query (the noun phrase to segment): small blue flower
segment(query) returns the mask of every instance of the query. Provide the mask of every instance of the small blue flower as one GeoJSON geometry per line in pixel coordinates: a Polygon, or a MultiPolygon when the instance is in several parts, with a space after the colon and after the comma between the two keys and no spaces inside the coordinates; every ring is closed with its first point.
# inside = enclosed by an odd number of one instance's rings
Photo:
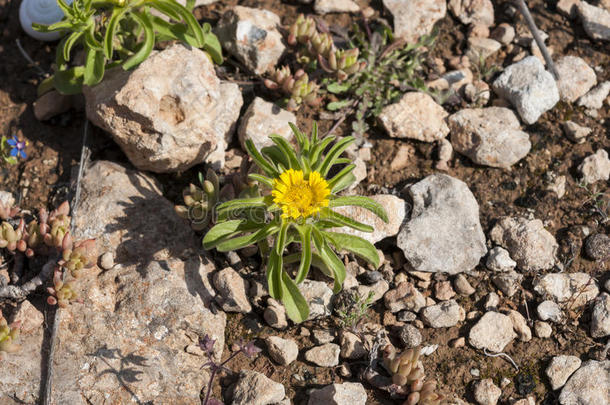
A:
{"type": "Polygon", "coordinates": [[[11,148],[10,152],[9,152],[11,157],[16,157],[24,159],[28,158],[24,148],[28,145],[27,141],[19,141],[17,137],[14,136],[6,141],[11,148]]]}

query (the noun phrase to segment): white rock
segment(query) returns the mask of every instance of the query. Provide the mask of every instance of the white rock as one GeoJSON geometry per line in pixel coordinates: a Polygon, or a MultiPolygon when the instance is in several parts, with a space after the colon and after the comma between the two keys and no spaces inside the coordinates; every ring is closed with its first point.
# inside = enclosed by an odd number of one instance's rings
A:
{"type": "Polygon", "coordinates": [[[491,36],[494,39],[498,41],[503,45],[507,45],[511,43],[515,37],[515,30],[513,26],[507,23],[501,23],[492,31],[491,36]]]}
{"type": "Polygon", "coordinates": [[[520,284],[524,276],[514,271],[510,271],[508,272],[496,273],[491,276],[492,281],[496,287],[502,291],[506,296],[511,297],[519,290],[520,284]]]}
{"type": "Polygon", "coordinates": [[[241,370],[238,381],[233,389],[233,394],[232,405],[250,405],[254,404],[261,405],[269,405],[277,403],[283,400],[285,396],[285,389],[283,385],[270,379],[263,374],[255,371],[247,370],[241,370]]]}
{"type": "Polygon", "coordinates": [[[13,207],[15,204],[15,199],[12,193],[7,191],[1,190],[0,191],[0,204],[4,205],[6,207],[13,207]]]}
{"type": "Polygon", "coordinates": [[[562,14],[571,19],[573,19],[577,16],[578,12],[578,5],[580,2],[580,0],[559,0],[557,4],[557,10],[562,14]]]}
{"type": "Polygon", "coordinates": [[[274,328],[279,329],[283,329],[288,326],[286,315],[285,307],[273,299],[269,297],[268,305],[263,314],[263,316],[268,325],[274,328]]]}
{"type": "Polygon", "coordinates": [[[420,316],[425,324],[433,328],[446,328],[454,326],[465,319],[465,310],[454,300],[448,300],[435,305],[430,306],[423,308],[420,312],[420,316]]]}
{"type": "Polygon", "coordinates": [[[534,290],[539,294],[543,296],[547,296],[560,303],[569,302],[572,309],[584,305],[595,298],[599,293],[597,282],[586,273],[549,273],[541,278],[539,281],[534,284],[534,290]]]}
{"type": "Polygon", "coordinates": [[[559,75],[559,79],[557,85],[561,99],[568,102],[573,102],[586,93],[597,83],[595,71],[581,58],[576,56],[564,56],[555,63],[559,75]]]}
{"type": "Polygon", "coordinates": [[[465,296],[470,296],[476,292],[475,288],[471,285],[466,277],[462,274],[458,274],[455,278],[453,282],[455,290],[458,294],[465,296]]]}
{"type": "Polygon", "coordinates": [[[269,136],[273,134],[282,136],[285,139],[290,142],[294,137],[289,125],[289,123],[296,123],[296,116],[291,112],[285,110],[272,103],[266,101],[260,97],[256,97],[241,118],[238,130],[238,135],[241,146],[245,151],[245,141],[250,138],[258,150],[266,146],[274,145],[269,136]]]}
{"type": "Polygon", "coordinates": [[[399,0],[383,0],[384,7],[388,9],[393,16],[394,26],[394,33],[396,37],[404,38],[410,43],[415,43],[422,36],[430,33],[435,23],[446,15],[446,1],[442,0],[415,0],[411,1],[399,0]]]}
{"type": "Polygon", "coordinates": [[[40,328],[44,321],[45,320],[43,314],[27,300],[25,300],[18,304],[14,311],[10,320],[10,323],[19,322],[20,326],[21,334],[28,334],[33,332],[40,328]]]}
{"type": "Polygon", "coordinates": [[[471,328],[468,339],[470,344],[477,349],[486,349],[492,352],[501,352],[505,346],[514,340],[517,336],[513,329],[513,324],[508,316],[495,312],[491,311],[484,314],[482,318],[471,328]]]}
{"type": "Polygon", "coordinates": [[[552,389],[556,390],[564,386],[568,379],[581,365],[581,361],[577,356],[561,355],[552,358],[545,372],[551,384],[552,389]]]}
{"type": "Polygon", "coordinates": [[[413,139],[425,142],[434,142],[447,136],[449,129],[444,121],[448,114],[429,94],[418,92],[408,92],[398,102],[384,107],[378,118],[382,125],[390,136],[394,138],[406,138],[413,139]]]}
{"type": "Polygon", "coordinates": [[[102,269],[107,270],[108,270],[114,266],[114,257],[112,253],[113,252],[105,252],[100,256],[99,260],[99,264],[102,269]]]}
{"type": "Polygon", "coordinates": [[[567,121],[563,123],[563,129],[566,136],[572,141],[578,143],[584,143],[586,137],[593,131],[589,128],[581,126],[572,121],[567,121]]]}
{"type": "Polygon", "coordinates": [[[610,178],[610,160],[608,157],[608,153],[603,149],[599,149],[596,153],[586,157],[578,167],[579,172],[582,174],[582,181],[586,184],[591,184],[601,180],[606,181],[610,178]]]}
{"type": "Polygon", "coordinates": [[[578,100],[577,105],[585,107],[591,109],[598,109],[602,108],[604,102],[608,96],[610,89],[610,81],[606,81],[601,83],[592,89],[578,100]]]}
{"type": "Polygon", "coordinates": [[[494,292],[490,292],[487,296],[484,306],[486,310],[493,310],[498,308],[500,303],[500,298],[498,294],[494,292]]]}
{"type": "Polygon", "coordinates": [[[577,9],[584,29],[589,36],[593,39],[606,41],[610,41],[610,11],[604,9],[600,7],[596,7],[584,1],[581,1],[577,9]]]}
{"type": "Polygon", "coordinates": [[[604,292],[597,297],[593,305],[593,309],[591,317],[591,336],[594,338],[604,337],[610,335],[610,295],[604,292]]]}
{"type": "Polygon", "coordinates": [[[490,249],[486,261],[486,267],[492,271],[501,272],[508,272],[512,271],[516,267],[517,263],[511,259],[509,252],[505,249],[501,247],[495,247],[490,249]]]}
{"type": "Polygon", "coordinates": [[[284,366],[290,364],[297,358],[299,351],[297,343],[291,339],[286,339],[276,336],[268,336],[265,340],[269,354],[273,360],[274,360],[279,364],[284,366]]]}
{"type": "Polygon", "coordinates": [[[464,24],[482,25],[488,27],[494,24],[494,10],[492,2],[489,0],[449,0],[448,5],[449,10],[464,24]]]}
{"type": "Polygon", "coordinates": [[[546,322],[538,321],[536,321],[534,325],[535,333],[537,337],[542,338],[548,338],[550,337],[552,333],[552,329],[551,325],[546,322]]]}
{"type": "Polygon", "coordinates": [[[253,310],[247,296],[249,286],[248,282],[241,277],[234,269],[228,267],[212,275],[214,286],[217,291],[216,300],[225,312],[249,313],[253,310]]]}
{"type": "Polygon", "coordinates": [[[489,38],[473,37],[472,36],[468,38],[468,44],[469,48],[466,54],[470,58],[471,63],[476,64],[480,62],[480,60],[484,60],[497,52],[502,47],[501,43],[493,39],[489,38]]]}
{"type": "Polygon", "coordinates": [[[519,312],[512,310],[508,310],[506,314],[508,315],[513,325],[513,327],[518,336],[520,341],[526,342],[530,341],[532,337],[531,329],[530,329],[524,316],[519,312]]]}
{"type": "Polygon", "coordinates": [[[350,332],[345,331],[341,334],[340,343],[341,348],[340,355],[342,358],[351,359],[359,359],[365,356],[367,352],[361,339],[356,335],[350,332]]]}
{"type": "Polygon", "coordinates": [[[319,14],[338,13],[356,13],[360,11],[360,6],[352,0],[316,0],[314,6],[314,11],[319,14]]]}
{"type": "Polygon", "coordinates": [[[269,71],[274,68],[285,50],[281,34],[277,29],[281,25],[280,17],[268,10],[238,6],[234,6],[225,12],[215,28],[215,32],[224,49],[241,61],[247,68],[259,75],[269,71]]]}
{"type": "Polygon", "coordinates": [[[338,365],[340,352],[341,350],[339,345],[332,343],[328,343],[323,345],[312,348],[305,352],[305,360],[306,360],[318,366],[323,367],[333,367],[338,365]]]}
{"type": "Polygon", "coordinates": [[[501,97],[510,101],[513,106],[517,109],[522,120],[528,124],[534,124],[543,113],[553,108],[555,104],[559,101],[559,92],[552,74],[546,71],[539,59],[534,56],[530,56],[507,67],[501,75],[494,81],[492,86],[495,92],[501,97]]]}
{"type": "Polygon", "coordinates": [[[547,300],[540,303],[537,307],[537,313],[539,318],[543,321],[549,321],[559,323],[564,319],[564,315],[559,305],[553,301],[547,300]]]}
{"type": "Polygon", "coordinates": [[[448,119],[451,135],[451,142],[454,149],[458,152],[468,157],[476,163],[493,167],[508,168],[527,155],[531,147],[528,134],[520,130],[520,123],[515,114],[510,109],[499,107],[488,107],[490,108],[463,109],[452,115],[448,119]]]}
{"type": "Polygon", "coordinates": [[[147,170],[160,173],[182,171],[204,162],[220,167],[224,164],[225,148],[230,142],[243,100],[237,84],[220,81],[217,77],[212,63],[204,52],[198,49],[181,45],[174,45],[160,52],[155,51],[135,69],[126,72],[121,66],[107,71],[102,82],[94,87],[84,87],[87,117],[97,126],[109,132],[134,166],[141,170],[147,170]]]}
{"type": "Polygon", "coordinates": [[[534,220],[518,217],[503,217],[492,229],[490,235],[491,239],[495,242],[508,250],[511,258],[515,260],[520,269],[527,271],[537,271],[551,268],[555,264],[558,245],[552,234],[545,230],[541,220],[536,219],[534,220]]]}
{"type": "Polygon", "coordinates": [[[417,312],[426,305],[426,298],[410,283],[405,281],[400,283],[393,289],[384,294],[384,303],[387,309],[392,313],[398,312],[403,310],[407,310],[417,312]]]}
{"type": "Polygon", "coordinates": [[[308,405],[366,405],[367,395],[363,385],[359,383],[346,382],[341,384],[332,384],[320,389],[316,389],[311,392],[308,402],[308,405]]]}
{"type": "Polygon", "coordinates": [[[299,289],[308,303],[310,312],[309,314],[308,321],[316,318],[329,316],[332,311],[332,303],[331,301],[333,294],[332,290],[325,282],[306,279],[299,285],[299,289]]]}
{"type": "Polygon", "coordinates": [[[373,232],[364,232],[345,227],[334,229],[334,231],[346,233],[360,237],[374,244],[386,238],[394,236],[399,232],[400,227],[404,222],[406,214],[406,202],[400,198],[390,194],[378,194],[370,197],[370,198],[383,206],[388,216],[388,222],[387,224],[381,219],[370,211],[363,208],[354,206],[346,207],[339,207],[335,209],[336,212],[371,226],[374,228],[373,232]]]}
{"type": "Polygon", "coordinates": [[[608,387],[610,387],[610,360],[600,362],[592,360],[589,360],[582,365],[569,379],[563,388],[559,398],[560,405],[598,405],[610,403],[610,395],[608,387]]]}
{"type": "Polygon", "coordinates": [[[477,403],[481,405],[496,405],[502,393],[502,390],[494,384],[492,379],[488,378],[480,381],[475,385],[474,392],[474,396],[477,403]]]}

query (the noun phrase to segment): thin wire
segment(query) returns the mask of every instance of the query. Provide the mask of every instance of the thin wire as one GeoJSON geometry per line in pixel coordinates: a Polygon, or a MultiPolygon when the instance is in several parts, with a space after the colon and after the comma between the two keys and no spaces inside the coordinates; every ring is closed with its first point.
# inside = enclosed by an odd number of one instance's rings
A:
{"type": "Polygon", "coordinates": [[[46,72],[35,63],[22,46],[19,39],[16,39],[16,43],[19,50],[23,57],[38,71],[41,76],[46,76],[49,74],[46,72]]]}
{"type": "Polygon", "coordinates": [[[511,364],[515,367],[517,371],[519,371],[519,367],[517,365],[509,355],[503,352],[495,354],[488,353],[486,348],[484,348],[484,354],[489,357],[503,357],[508,360],[509,360],[511,364]]]}

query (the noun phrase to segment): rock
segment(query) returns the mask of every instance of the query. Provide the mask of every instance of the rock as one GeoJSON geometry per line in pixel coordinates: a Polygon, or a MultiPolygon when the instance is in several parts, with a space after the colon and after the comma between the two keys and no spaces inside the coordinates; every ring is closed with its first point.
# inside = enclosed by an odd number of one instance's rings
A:
{"type": "Polygon", "coordinates": [[[536,321],[534,325],[534,328],[536,336],[540,338],[548,338],[550,337],[552,333],[552,329],[551,325],[545,322],[540,321],[536,321]]]}
{"type": "Polygon", "coordinates": [[[486,267],[492,271],[501,272],[508,272],[512,271],[516,267],[517,263],[511,259],[509,252],[505,249],[501,247],[495,247],[488,251],[488,256],[486,262],[486,267]]]}
{"type": "Polygon", "coordinates": [[[399,334],[399,339],[400,341],[406,349],[413,348],[420,346],[422,342],[422,337],[421,333],[418,328],[412,325],[408,324],[400,328],[399,334]]]}
{"type": "Polygon", "coordinates": [[[591,318],[591,336],[594,338],[601,338],[610,335],[610,295],[604,292],[599,295],[594,302],[591,318]]]}
{"type": "Polygon", "coordinates": [[[512,322],[514,331],[517,333],[519,340],[526,342],[530,341],[532,337],[531,329],[530,329],[524,316],[519,312],[512,310],[507,310],[506,313],[512,322]]]}
{"type": "Polygon", "coordinates": [[[313,341],[317,344],[320,345],[333,342],[335,340],[336,336],[335,332],[333,330],[323,329],[314,329],[312,332],[313,337],[313,341]]]}
{"type": "Polygon", "coordinates": [[[443,0],[417,0],[413,1],[393,0],[383,0],[383,5],[392,14],[394,23],[394,35],[404,39],[410,43],[416,43],[421,36],[431,33],[435,23],[446,15],[446,2],[443,0]]]}
{"type": "Polygon", "coordinates": [[[99,260],[99,264],[102,269],[107,270],[111,269],[114,265],[114,258],[112,252],[105,252],[100,256],[99,260]]]}
{"type": "Polygon", "coordinates": [[[543,296],[547,296],[560,303],[569,302],[572,309],[582,306],[594,299],[599,293],[599,289],[597,284],[591,276],[585,273],[549,273],[534,284],[534,291],[543,296]]]}
{"type": "Polygon", "coordinates": [[[593,260],[604,260],[610,257],[610,237],[605,234],[598,233],[598,234],[589,235],[585,241],[585,251],[588,257],[593,260]]]}
{"type": "Polygon", "coordinates": [[[586,137],[593,131],[589,128],[581,126],[571,121],[567,121],[563,123],[563,129],[565,134],[567,138],[574,142],[579,143],[584,143],[586,137]]]}
{"type": "Polygon", "coordinates": [[[216,296],[216,300],[225,312],[250,313],[252,309],[246,293],[249,287],[248,282],[241,277],[234,269],[228,267],[212,275],[215,289],[219,292],[216,296]]]}
{"type": "Polygon", "coordinates": [[[491,276],[492,281],[497,288],[503,292],[506,296],[511,297],[519,290],[520,284],[523,279],[523,275],[519,274],[514,271],[499,273],[491,276]]]}
{"type": "Polygon", "coordinates": [[[330,13],[356,13],[360,11],[360,6],[352,0],[316,0],[314,6],[314,11],[318,14],[324,15],[330,13]]]}
{"type": "Polygon", "coordinates": [[[510,101],[513,106],[517,109],[522,120],[528,124],[534,124],[542,114],[552,108],[559,100],[559,93],[554,79],[551,73],[547,72],[539,59],[534,56],[529,56],[507,67],[501,75],[494,81],[492,86],[495,92],[501,97],[510,101]]]}
{"type": "Polygon", "coordinates": [[[340,352],[341,350],[339,345],[332,343],[328,343],[323,345],[314,347],[314,348],[308,350],[305,354],[305,360],[314,364],[321,367],[333,367],[338,365],[340,352]]]}
{"type": "Polygon", "coordinates": [[[341,334],[340,343],[341,346],[340,355],[343,358],[353,360],[363,358],[367,354],[367,350],[366,350],[362,341],[358,336],[350,332],[345,331],[341,334]]]}
{"type": "Polygon", "coordinates": [[[465,346],[465,339],[464,337],[460,337],[453,340],[449,343],[449,346],[452,348],[460,348],[465,346]]]}
{"type": "Polygon", "coordinates": [[[288,325],[286,315],[285,307],[272,298],[271,297],[268,301],[268,305],[263,314],[263,316],[268,325],[274,328],[279,329],[285,329],[288,325]]]}
{"type": "Polygon", "coordinates": [[[0,191],[0,204],[4,205],[6,207],[13,207],[15,204],[15,199],[12,193],[7,191],[1,190],[0,191]]]}
{"type": "Polygon", "coordinates": [[[27,300],[25,300],[18,304],[13,313],[9,323],[20,322],[21,334],[28,334],[38,330],[45,321],[43,314],[27,300]]]}
{"type": "Polygon", "coordinates": [[[245,370],[241,370],[239,374],[239,378],[233,389],[233,394],[232,405],[250,405],[254,404],[261,405],[269,405],[277,403],[283,400],[285,396],[285,389],[283,385],[270,379],[263,374],[255,371],[245,370]]]}
{"type": "Polygon", "coordinates": [[[578,10],[578,5],[580,2],[580,0],[559,0],[557,4],[557,10],[562,14],[571,19],[577,18],[578,10]]]}
{"type": "Polygon", "coordinates": [[[537,306],[537,313],[539,318],[543,321],[549,321],[559,323],[565,318],[563,312],[558,304],[550,300],[546,300],[541,303],[537,306]]]}
{"type": "Polygon", "coordinates": [[[360,285],[355,289],[357,293],[360,297],[368,297],[370,292],[374,293],[371,298],[371,303],[378,302],[376,301],[380,300],[389,289],[389,285],[387,281],[383,280],[379,280],[379,281],[370,286],[360,285]]]}
{"type": "Polygon", "coordinates": [[[406,216],[406,205],[405,201],[398,197],[388,194],[378,194],[370,197],[370,198],[383,206],[388,216],[388,223],[386,223],[370,211],[360,207],[351,206],[349,207],[340,207],[334,210],[339,213],[347,216],[355,220],[369,225],[373,227],[374,231],[369,233],[355,230],[351,228],[345,227],[334,229],[336,231],[358,236],[374,244],[388,237],[396,236],[406,216]]]}
{"type": "Polygon", "coordinates": [[[396,319],[401,322],[412,322],[416,320],[417,319],[417,315],[411,311],[403,310],[404,311],[399,311],[396,316],[396,319]]]}
{"type": "Polygon", "coordinates": [[[245,141],[250,138],[258,150],[274,144],[268,135],[275,134],[281,136],[288,141],[291,141],[293,137],[292,131],[288,123],[296,123],[296,116],[291,112],[285,110],[272,103],[266,101],[260,97],[256,97],[242,116],[238,130],[238,135],[241,146],[245,151],[245,141]]]}
{"type": "Polygon", "coordinates": [[[610,387],[610,360],[600,361],[589,360],[582,365],[569,379],[563,388],[559,397],[559,403],[562,405],[597,405],[609,403],[609,396],[608,387],[610,387]]]}
{"type": "Polygon", "coordinates": [[[488,27],[494,25],[494,10],[492,2],[489,0],[449,0],[448,5],[449,10],[464,24],[481,25],[488,27]]]}
{"type": "Polygon", "coordinates": [[[474,392],[474,397],[477,403],[481,405],[496,405],[502,393],[502,390],[494,384],[492,379],[488,378],[480,381],[475,385],[474,392]]]}
{"type": "MultiPolygon", "coordinates": [[[[408,92],[396,103],[384,107],[378,117],[380,122],[390,137],[397,138],[406,138],[413,139],[425,142],[433,142],[446,137],[449,131],[444,119],[449,115],[440,105],[436,103],[432,97],[425,93],[417,92],[408,92]]],[[[417,0],[414,2],[407,2],[403,4],[410,4],[434,0],[417,0]]]]}
{"type": "Polygon", "coordinates": [[[610,81],[606,81],[601,83],[595,87],[586,94],[580,98],[577,102],[578,106],[582,106],[591,109],[598,109],[602,108],[604,102],[608,95],[610,91],[610,81]]]}
{"type": "Polygon", "coordinates": [[[577,6],[577,10],[584,29],[590,38],[597,40],[610,41],[610,11],[604,9],[600,7],[596,7],[582,0],[577,6]]]}
{"type": "Polygon", "coordinates": [[[493,167],[508,168],[526,156],[530,149],[531,145],[528,134],[520,130],[520,125],[517,117],[511,110],[501,107],[487,107],[489,108],[463,109],[447,118],[451,132],[451,142],[454,149],[458,152],[468,157],[476,163],[493,167]]]}
{"type": "Polygon", "coordinates": [[[452,327],[465,319],[465,310],[454,300],[449,300],[441,303],[423,308],[420,312],[420,316],[425,324],[433,328],[443,328],[452,327]]]}
{"type": "Polygon", "coordinates": [[[309,398],[308,405],[366,405],[367,395],[363,385],[359,383],[346,382],[341,384],[332,384],[320,389],[314,389],[311,393],[309,398]]]}
{"type": "Polygon", "coordinates": [[[109,132],[125,153],[132,164],[139,169],[162,173],[182,171],[203,162],[218,166],[223,166],[226,146],[231,140],[232,132],[243,101],[237,84],[220,81],[216,76],[214,66],[205,53],[198,49],[181,45],[174,45],[160,52],[153,51],[149,57],[135,69],[126,72],[122,67],[113,68],[106,72],[103,82],[94,87],[84,87],[87,116],[95,125],[109,132]]]}
{"type": "Polygon", "coordinates": [[[547,187],[547,190],[554,192],[557,196],[557,198],[561,198],[565,195],[566,181],[566,176],[559,176],[553,175],[555,176],[552,176],[547,187]]]}
{"type": "Polygon", "coordinates": [[[454,287],[458,294],[465,296],[469,296],[475,293],[476,290],[474,288],[468,281],[466,277],[462,274],[458,274],[453,281],[454,287]]]}
{"type": "Polygon", "coordinates": [[[560,78],[557,85],[561,99],[568,102],[574,102],[586,93],[597,83],[595,71],[581,58],[576,56],[564,56],[554,64],[557,70],[560,78]]]}
{"type": "Polygon", "coordinates": [[[265,339],[270,357],[279,364],[285,366],[293,362],[297,358],[299,351],[297,343],[291,339],[286,339],[276,336],[270,336],[265,339]]]}
{"type": "Polygon", "coordinates": [[[386,307],[392,314],[406,309],[410,311],[417,312],[423,307],[425,306],[426,301],[424,296],[409,282],[401,282],[397,287],[384,294],[384,302],[386,307]]]}
{"type": "Polygon", "coordinates": [[[494,310],[498,308],[500,303],[500,299],[499,295],[494,292],[490,292],[487,296],[484,306],[486,310],[494,310]]]}
{"type": "Polygon", "coordinates": [[[394,158],[390,164],[390,169],[393,171],[398,171],[403,169],[407,167],[409,163],[413,158],[415,154],[415,150],[412,145],[404,144],[399,145],[394,158]]]}
{"type": "Polygon", "coordinates": [[[509,317],[505,315],[491,311],[484,314],[478,322],[471,328],[468,338],[470,345],[478,349],[486,349],[489,351],[497,353],[503,351],[506,345],[513,341],[517,336],[513,330],[513,325],[509,317]]]}
{"type": "Polygon", "coordinates": [[[500,23],[491,33],[491,37],[499,42],[504,45],[507,45],[511,43],[515,37],[515,30],[513,26],[507,23],[500,23]]]}
{"type": "Polygon", "coordinates": [[[502,46],[502,44],[494,39],[481,37],[472,37],[472,36],[468,38],[468,44],[469,48],[465,54],[471,59],[472,63],[479,63],[479,61],[484,60],[499,51],[502,46]]]}
{"type": "Polygon", "coordinates": [[[414,204],[410,220],[402,228],[397,237],[397,244],[402,250],[413,268],[418,271],[429,272],[443,272],[455,274],[473,269],[486,252],[485,239],[479,220],[479,208],[476,200],[466,184],[460,180],[443,174],[433,174],[408,188],[414,204]]]}
{"type": "Polygon", "coordinates": [[[541,220],[536,219],[532,220],[520,217],[503,217],[492,229],[490,235],[491,239],[496,243],[507,249],[512,257],[516,262],[520,269],[527,271],[537,271],[551,268],[555,264],[558,245],[552,234],[545,230],[541,220]]]}
{"type": "Polygon", "coordinates": [[[33,104],[33,109],[36,119],[40,121],[45,121],[51,118],[67,111],[72,107],[74,96],[68,95],[64,95],[55,90],[52,90],[44,94],[37,99],[33,104]]]}
{"type": "Polygon", "coordinates": [[[561,355],[552,358],[545,372],[551,384],[552,390],[557,390],[565,385],[568,379],[581,365],[581,361],[577,356],[561,355]]]}
{"type": "Polygon", "coordinates": [[[440,281],[435,284],[435,297],[439,300],[448,300],[455,296],[455,292],[451,286],[451,283],[448,281],[440,281]]]}
{"type": "Polygon", "coordinates": [[[439,170],[445,170],[445,171],[449,170],[448,163],[451,159],[453,155],[453,147],[448,139],[444,138],[438,141],[438,160],[435,167],[439,170]]]}
{"type": "Polygon", "coordinates": [[[583,175],[582,180],[585,184],[591,184],[601,180],[606,181],[610,178],[610,160],[608,157],[608,153],[603,149],[599,149],[596,153],[588,156],[583,161],[578,167],[579,172],[583,175]]]}
{"type": "Polygon", "coordinates": [[[317,318],[329,316],[332,312],[332,304],[331,300],[333,295],[332,291],[325,282],[305,279],[300,285],[299,283],[299,289],[308,303],[310,312],[307,320],[311,320],[317,318]]]}
{"type": "Polygon", "coordinates": [[[281,25],[280,17],[268,10],[238,6],[234,6],[225,12],[215,28],[215,32],[224,49],[241,61],[246,67],[256,74],[260,75],[274,68],[285,50],[281,34],[277,29],[281,25]]]}

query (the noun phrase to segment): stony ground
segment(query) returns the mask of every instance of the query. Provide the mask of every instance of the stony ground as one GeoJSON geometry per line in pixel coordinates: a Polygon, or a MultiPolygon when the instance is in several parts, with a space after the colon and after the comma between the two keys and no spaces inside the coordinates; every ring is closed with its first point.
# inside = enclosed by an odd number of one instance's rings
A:
{"type": "MultiPolygon", "coordinates": [[[[238,353],[212,385],[212,396],[228,404],[399,404],[405,401],[387,390],[387,371],[377,363],[387,343],[401,350],[419,347],[426,381],[436,380],[447,404],[610,404],[610,276],[610,222],[608,96],[610,89],[610,4],[566,0],[528,3],[555,62],[560,79],[555,81],[517,8],[507,2],[483,0],[355,1],[348,0],[204,2],[194,11],[198,19],[214,24],[228,59],[222,66],[213,66],[201,51],[169,44],[132,72],[116,72],[81,97],[63,98],[55,93],[36,100],[36,85],[53,61],[53,46],[24,37],[17,22],[18,4],[0,0],[0,53],[7,62],[0,65],[0,133],[15,134],[30,141],[28,161],[0,170],[3,203],[13,200],[23,208],[52,207],[67,196],[80,157],[84,122],[89,119],[87,146],[90,152],[81,186],[81,202],[73,214],[76,239],[96,238],[101,260],[76,285],[83,301],[60,311],[52,400],[54,404],[201,403],[209,380],[208,358],[198,342],[206,335],[215,340],[211,356],[220,362],[236,353],[241,341],[252,341],[262,351],[251,357],[238,353]],[[261,82],[275,66],[296,65],[294,52],[286,42],[286,31],[300,13],[315,14],[337,33],[354,23],[382,18],[392,25],[396,35],[411,41],[434,30],[437,40],[426,52],[420,74],[428,86],[448,96],[440,98],[411,90],[384,109],[358,146],[347,153],[357,166],[359,184],[346,192],[369,195],[385,207],[391,219],[387,225],[359,209],[344,212],[375,227],[374,233],[361,235],[376,245],[384,262],[378,270],[344,254],[348,275],[341,293],[333,297],[330,280],[316,271],[300,286],[311,307],[311,318],[299,326],[286,319],[284,308],[268,296],[260,255],[248,247],[230,255],[202,251],[201,236],[173,212],[184,188],[210,167],[238,190],[248,166],[242,143],[248,138],[263,147],[272,131],[290,139],[289,121],[308,132],[316,120],[322,133],[351,134],[351,120],[307,105],[291,112],[278,107],[279,97],[261,82]],[[16,38],[37,65],[28,65],[15,44],[16,38]]],[[[1,308],[6,319],[23,321],[20,352],[4,356],[0,370],[0,404],[38,403],[45,374],[51,315],[42,289],[21,303],[2,301],[1,308]]],[[[9,279],[10,256],[6,253],[0,277],[9,279]]]]}

